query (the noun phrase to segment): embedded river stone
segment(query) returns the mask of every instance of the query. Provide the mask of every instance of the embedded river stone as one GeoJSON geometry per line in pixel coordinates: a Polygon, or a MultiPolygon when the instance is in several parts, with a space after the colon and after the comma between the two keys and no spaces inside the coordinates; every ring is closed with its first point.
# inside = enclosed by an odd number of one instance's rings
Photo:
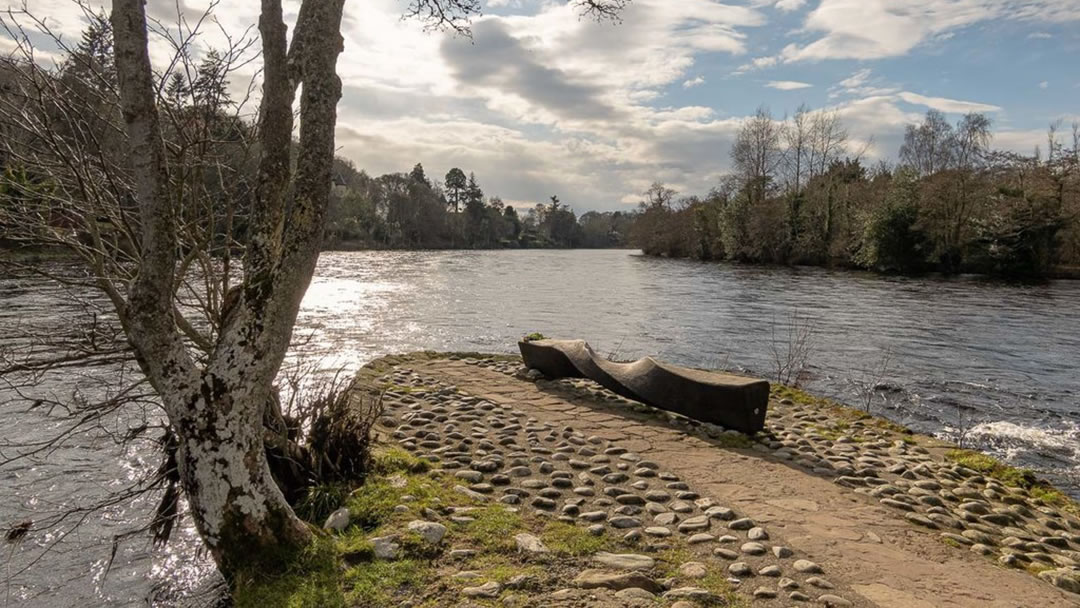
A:
{"type": "Polygon", "coordinates": [[[649,356],[630,363],[616,363],[598,356],[584,340],[536,340],[519,342],[519,348],[527,367],[538,370],[550,378],[589,378],[615,393],[657,408],[678,413],[698,421],[715,424],[752,435],[764,429],[770,387],[767,381],[682,367],[660,362],[649,356]]]}

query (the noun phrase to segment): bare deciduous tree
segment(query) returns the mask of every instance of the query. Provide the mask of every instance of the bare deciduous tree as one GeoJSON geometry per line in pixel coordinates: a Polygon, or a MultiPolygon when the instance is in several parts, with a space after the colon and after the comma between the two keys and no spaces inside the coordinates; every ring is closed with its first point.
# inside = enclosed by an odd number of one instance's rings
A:
{"type": "Polygon", "coordinates": [[[774,120],[768,109],[763,106],[758,109],[753,117],[745,121],[739,130],[731,151],[731,157],[736,170],[743,179],[749,193],[751,206],[764,200],[783,158],[781,144],[782,126],[774,120]]]}
{"type": "MultiPolygon", "coordinates": [[[[201,82],[170,78],[189,58],[191,39],[172,40],[175,56],[163,71],[151,63],[148,40],[162,29],[147,17],[144,0],[113,0],[109,21],[87,14],[95,24],[111,31],[112,52],[97,52],[73,77],[78,86],[38,63],[31,36],[17,24],[5,23],[23,57],[4,64],[19,84],[0,98],[0,114],[5,132],[17,135],[5,141],[5,166],[21,165],[30,178],[5,177],[5,206],[0,217],[4,237],[20,243],[65,247],[86,265],[81,287],[94,287],[105,296],[117,320],[121,345],[133,357],[167,418],[173,442],[174,469],[196,527],[222,573],[228,577],[259,560],[308,545],[312,532],[295,515],[271,472],[266,452],[281,414],[273,384],[288,350],[301,301],[315,271],[332,182],[336,109],[342,88],[335,66],[344,44],[340,30],[345,0],[302,0],[290,40],[280,0],[262,0],[258,28],[262,52],[261,97],[255,130],[239,119],[221,127],[252,145],[237,144],[242,154],[253,150],[251,182],[238,190],[224,187],[229,178],[221,171],[205,171],[207,156],[222,133],[189,128],[218,122],[174,107],[185,93],[194,98],[223,83],[235,55],[213,56],[201,82]],[[215,179],[236,205],[205,196],[205,181],[215,179]],[[294,103],[299,100],[299,129],[294,140],[294,103]],[[105,61],[115,70],[115,80],[106,79],[105,61]],[[234,251],[242,251],[242,264],[233,263],[234,251]],[[244,231],[235,229],[239,214],[243,214],[244,231]]],[[[463,32],[480,5],[473,0],[415,0],[409,12],[431,25],[463,32]]],[[[616,17],[629,0],[574,0],[584,13],[602,19],[616,17]]],[[[63,46],[61,38],[31,16],[39,31],[63,46]]],[[[347,417],[340,400],[325,407],[347,417]]],[[[353,425],[362,431],[370,416],[353,425]]]]}
{"type": "Polygon", "coordinates": [[[795,309],[788,318],[784,332],[778,335],[777,328],[778,324],[775,319],[771,325],[771,339],[769,344],[773,359],[776,382],[786,385],[799,386],[800,376],[807,370],[810,358],[815,347],[814,338],[816,331],[816,321],[795,309]]]}

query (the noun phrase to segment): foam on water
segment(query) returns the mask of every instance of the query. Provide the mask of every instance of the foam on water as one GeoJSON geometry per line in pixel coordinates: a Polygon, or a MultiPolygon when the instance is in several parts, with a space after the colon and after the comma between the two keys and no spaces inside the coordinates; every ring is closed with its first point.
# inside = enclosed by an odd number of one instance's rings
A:
{"type": "Polygon", "coordinates": [[[965,437],[965,443],[997,454],[1012,465],[1029,466],[1037,462],[1047,474],[1060,484],[1075,491],[1080,480],[1080,427],[1076,422],[1064,420],[1054,427],[1026,425],[1007,421],[997,421],[981,423],[969,429],[965,437]],[[1045,466],[1049,463],[1054,463],[1049,467],[1045,466]]]}

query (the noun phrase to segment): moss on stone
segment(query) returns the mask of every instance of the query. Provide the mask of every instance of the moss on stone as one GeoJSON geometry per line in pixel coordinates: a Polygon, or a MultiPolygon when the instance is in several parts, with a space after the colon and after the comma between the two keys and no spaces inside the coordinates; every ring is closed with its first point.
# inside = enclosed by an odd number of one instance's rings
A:
{"type": "Polygon", "coordinates": [[[987,454],[967,449],[955,449],[947,451],[945,457],[949,460],[999,481],[1008,486],[1026,490],[1031,497],[1051,506],[1057,507],[1074,514],[1080,514],[1080,505],[1061,491],[1038,478],[1033,471],[1008,465],[987,454]]]}

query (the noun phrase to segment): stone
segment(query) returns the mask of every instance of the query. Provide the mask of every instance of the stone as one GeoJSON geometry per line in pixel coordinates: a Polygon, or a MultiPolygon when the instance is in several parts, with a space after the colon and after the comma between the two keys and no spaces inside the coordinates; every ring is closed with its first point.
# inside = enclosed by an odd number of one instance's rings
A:
{"type": "Polygon", "coordinates": [[[1080,568],[1061,568],[1057,569],[1041,571],[1038,575],[1039,578],[1055,586],[1071,593],[1080,594],[1080,568]]]}
{"type": "Polygon", "coordinates": [[[770,599],[775,598],[777,594],[776,590],[770,588],[764,587],[759,587],[753,591],[753,597],[760,599],[770,599]]]}
{"type": "Polygon", "coordinates": [[[764,555],[767,551],[765,547],[761,543],[753,542],[748,542],[743,544],[740,548],[741,551],[746,554],[755,556],[764,555]]]}
{"type": "Polygon", "coordinates": [[[323,529],[330,530],[341,532],[348,528],[351,520],[349,510],[343,507],[336,510],[328,516],[324,524],[323,529]]]}
{"type": "Polygon", "coordinates": [[[461,479],[469,483],[477,483],[482,481],[483,475],[479,471],[471,470],[459,470],[454,475],[456,478],[461,479]]]}
{"type": "Polygon", "coordinates": [[[746,518],[742,518],[729,522],[727,527],[732,530],[749,530],[755,526],[753,520],[746,518]]]}
{"type": "Polygon", "coordinates": [[[709,529],[709,520],[707,516],[698,516],[686,519],[678,525],[678,530],[684,533],[700,531],[709,529]]]}
{"type": "Polygon", "coordinates": [[[654,517],[654,522],[660,525],[665,526],[669,526],[674,524],[679,520],[676,514],[669,512],[660,513],[654,517]]]}
{"type": "Polygon", "coordinates": [[[761,576],[776,577],[780,577],[782,573],[781,569],[777,566],[773,565],[769,565],[771,566],[766,566],[760,569],[757,573],[761,576]]]}
{"type": "Polygon", "coordinates": [[[655,559],[647,556],[632,554],[615,554],[604,552],[598,552],[592,558],[593,562],[612,568],[627,570],[651,570],[655,565],[655,559]]]}
{"type": "Polygon", "coordinates": [[[735,518],[735,512],[731,509],[720,506],[714,506],[706,509],[705,513],[709,518],[727,521],[731,520],[735,518]]]}
{"type": "Polygon", "coordinates": [[[521,574],[510,578],[504,585],[504,588],[509,589],[519,589],[536,588],[539,582],[538,579],[534,576],[526,574],[521,574]]]}
{"type": "Polygon", "coordinates": [[[705,565],[699,562],[686,562],[679,567],[678,571],[680,575],[687,578],[696,579],[704,578],[707,574],[707,569],[705,565]]]}
{"type": "Polygon", "coordinates": [[[794,561],[793,568],[798,572],[806,574],[818,574],[822,573],[821,567],[817,564],[811,561],[803,559],[794,561]]]}
{"type": "Polygon", "coordinates": [[[387,536],[385,537],[376,537],[370,539],[372,543],[376,559],[393,560],[397,559],[400,555],[400,546],[397,541],[398,536],[387,536]]]}
{"type": "Polygon", "coordinates": [[[661,585],[646,575],[636,572],[611,572],[593,569],[589,569],[580,573],[573,581],[575,586],[586,589],[605,588],[618,591],[629,588],[640,588],[655,594],[662,591],[661,585]]]}
{"type": "Polygon", "coordinates": [[[818,577],[810,577],[806,579],[806,583],[818,588],[827,589],[833,589],[834,585],[825,579],[818,577]]]}
{"type": "Polygon", "coordinates": [[[652,536],[659,537],[667,537],[671,536],[672,532],[668,528],[659,526],[652,526],[644,529],[645,534],[652,536]]]}
{"type": "Polygon", "coordinates": [[[655,599],[655,595],[644,589],[636,587],[630,587],[621,590],[615,593],[615,596],[621,600],[640,600],[652,603],[655,599]]]}
{"type": "Polygon", "coordinates": [[[494,582],[489,582],[477,587],[467,587],[462,590],[462,594],[468,597],[493,599],[498,597],[502,590],[501,584],[494,582]]]}
{"type": "Polygon", "coordinates": [[[756,541],[767,540],[769,536],[765,529],[760,527],[752,527],[748,532],[748,538],[752,541],[756,541]]]}
{"type": "Polygon", "coordinates": [[[779,559],[784,559],[790,557],[793,553],[790,549],[784,546],[773,546],[772,551],[775,557],[779,559]]]}
{"type": "Polygon", "coordinates": [[[753,576],[753,570],[746,562],[736,562],[728,565],[728,572],[735,576],[753,576]]]}
{"type": "Polygon", "coordinates": [[[818,603],[822,604],[827,608],[847,608],[855,605],[851,602],[836,595],[827,594],[818,597],[818,603]]]}
{"type": "Polygon", "coordinates": [[[514,538],[518,552],[534,554],[542,554],[549,553],[549,549],[543,544],[539,538],[531,534],[523,533],[516,535],[514,538]]]}
{"type": "Polygon", "coordinates": [[[438,523],[418,520],[407,523],[407,529],[416,533],[426,542],[430,544],[438,544],[443,539],[448,529],[443,525],[438,523]]]}
{"type": "Polygon", "coordinates": [[[642,524],[640,520],[632,517],[622,516],[618,516],[608,519],[608,523],[612,526],[618,529],[636,528],[641,526],[642,524]]]}
{"type": "Polygon", "coordinates": [[[706,543],[715,540],[715,538],[713,535],[706,533],[698,533],[691,536],[687,539],[688,544],[692,545],[697,544],[706,543]]]}
{"type": "MultiPolygon", "coordinates": [[[[696,587],[681,587],[665,592],[662,597],[665,599],[676,599],[691,600],[699,602],[715,602],[717,599],[715,595],[704,589],[696,587]]],[[[676,608],[677,603],[671,606],[671,608],[676,608]]]]}

